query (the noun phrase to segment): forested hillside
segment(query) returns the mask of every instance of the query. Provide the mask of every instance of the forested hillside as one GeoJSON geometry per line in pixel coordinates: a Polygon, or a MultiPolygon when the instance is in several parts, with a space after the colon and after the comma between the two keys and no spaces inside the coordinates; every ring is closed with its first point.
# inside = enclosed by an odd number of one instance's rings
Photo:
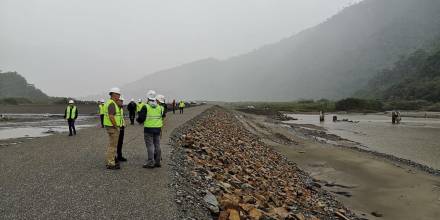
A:
{"type": "Polygon", "coordinates": [[[400,60],[391,68],[383,70],[374,78],[369,82],[366,88],[358,93],[359,96],[381,99],[388,101],[411,100],[423,100],[431,102],[440,102],[440,49],[437,48],[431,51],[419,50],[400,60]]]}
{"type": "Polygon", "coordinates": [[[430,48],[440,37],[440,0],[366,0],[345,9],[338,14],[317,26],[285,39],[277,43],[263,47],[250,53],[225,60],[207,59],[152,74],[123,87],[124,93],[130,97],[144,97],[147,89],[155,89],[168,96],[177,98],[234,101],[254,100],[259,101],[274,101],[293,100],[302,98],[313,99],[325,98],[336,99],[351,96],[370,81],[380,70],[389,68],[402,57],[420,49],[430,48]]]}

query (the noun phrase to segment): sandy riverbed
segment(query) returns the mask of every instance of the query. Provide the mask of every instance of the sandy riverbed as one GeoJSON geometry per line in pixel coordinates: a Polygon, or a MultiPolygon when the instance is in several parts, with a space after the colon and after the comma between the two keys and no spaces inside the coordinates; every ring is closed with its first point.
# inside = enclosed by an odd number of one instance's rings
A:
{"type": "Polygon", "coordinates": [[[240,119],[250,131],[264,138],[267,143],[296,163],[303,169],[310,173],[313,177],[321,181],[323,187],[329,191],[334,192],[338,199],[361,216],[370,219],[437,219],[440,214],[440,177],[429,174],[406,165],[367,153],[343,147],[336,147],[331,144],[321,142],[313,137],[308,136],[288,126],[269,119],[265,116],[260,116],[238,113],[240,119]],[[376,217],[372,215],[373,212],[383,217],[376,217]]]}

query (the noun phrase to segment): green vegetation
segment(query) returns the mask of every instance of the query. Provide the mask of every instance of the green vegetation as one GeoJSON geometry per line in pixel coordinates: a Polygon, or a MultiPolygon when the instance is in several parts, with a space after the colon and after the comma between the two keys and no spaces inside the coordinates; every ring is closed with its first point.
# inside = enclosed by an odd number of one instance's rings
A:
{"type": "Polygon", "coordinates": [[[383,101],[386,109],[417,110],[422,110],[435,111],[439,109],[440,104],[440,47],[435,47],[431,51],[419,50],[406,57],[401,58],[392,68],[383,70],[374,78],[369,82],[365,89],[360,91],[355,95],[358,97],[379,99],[383,101]]]}
{"type": "Polygon", "coordinates": [[[336,102],[335,105],[335,110],[340,111],[364,111],[362,112],[369,111],[379,111],[383,110],[383,103],[377,100],[370,100],[354,98],[348,98],[336,102]]]}
{"type": "Polygon", "coordinates": [[[245,108],[249,106],[255,107],[256,111],[260,111],[260,110],[268,112],[273,111],[277,111],[300,112],[306,112],[323,111],[327,112],[335,110],[335,102],[331,101],[323,99],[324,100],[313,101],[315,100],[303,100],[291,102],[249,102],[236,104],[236,107],[241,108],[245,108]]]}

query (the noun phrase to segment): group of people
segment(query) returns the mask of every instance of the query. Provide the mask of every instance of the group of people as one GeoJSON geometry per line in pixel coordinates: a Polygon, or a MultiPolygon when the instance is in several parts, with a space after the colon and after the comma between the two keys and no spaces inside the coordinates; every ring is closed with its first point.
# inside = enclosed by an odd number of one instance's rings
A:
{"type": "MultiPolygon", "coordinates": [[[[145,168],[152,168],[161,167],[161,156],[160,139],[165,117],[168,109],[165,99],[165,96],[158,94],[154,91],[150,90],[147,94],[147,101],[143,102],[140,98],[136,104],[133,98],[127,106],[131,126],[135,124],[135,120],[144,127],[144,139],[148,155],[146,163],[142,166],[145,168]]],[[[98,113],[101,121],[100,126],[106,129],[109,139],[106,152],[106,168],[113,170],[120,169],[120,162],[124,162],[128,160],[122,155],[122,149],[126,124],[124,117],[124,99],[119,88],[112,88],[109,92],[110,98],[105,102],[102,98],[98,103],[98,113]]],[[[65,117],[69,126],[69,136],[76,135],[75,122],[78,116],[78,109],[75,105],[74,101],[70,100],[65,112],[65,117]]],[[[177,105],[174,99],[172,106],[173,114],[178,107],[182,115],[185,107],[185,101],[180,101],[177,105]]]]}

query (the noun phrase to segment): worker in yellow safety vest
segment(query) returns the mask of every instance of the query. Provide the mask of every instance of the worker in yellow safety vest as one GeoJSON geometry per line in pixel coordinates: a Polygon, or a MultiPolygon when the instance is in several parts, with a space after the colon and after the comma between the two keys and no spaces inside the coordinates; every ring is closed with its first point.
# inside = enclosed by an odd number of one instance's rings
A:
{"type": "Polygon", "coordinates": [[[65,110],[64,118],[67,120],[69,129],[69,136],[71,136],[76,135],[75,120],[77,119],[78,115],[78,110],[76,106],[75,105],[73,100],[68,101],[68,105],[65,110]]]}
{"type": "Polygon", "coordinates": [[[101,127],[104,128],[104,101],[105,103],[104,99],[102,99],[98,101],[98,114],[100,117],[101,127]]]}
{"type": "Polygon", "coordinates": [[[147,150],[148,156],[146,163],[143,166],[143,168],[150,168],[161,167],[161,157],[160,138],[162,130],[163,124],[163,120],[166,115],[164,108],[157,102],[156,97],[156,92],[150,90],[147,94],[148,102],[143,106],[138,115],[137,121],[144,125],[144,138],[147,150]]]}
{"type": "Polygon", "coordinates": [[[122,148],[124,139],[125,127],[126,126],[124,116],[124,110],[123,105],[124,107],[123,101],[124,103],[124,98],[121,96],[118,102],[118,107],[120,108],[121,114],[122,125],[121,126],[118,139],[117,150],[116,162],[125,162],[128,160],[122,156],[122,148]]]}
{"type": "Polygon", "coordinates": [[[119,163],[116,163],[115,157],[116,155],[117,146],[119,138],[120,130],[123,125],[123,118],[121,110],[117,103],[118,103],[121,95],[120,89],[115,87],[110,90],[109,94],[110,98],[104,105],[104,125],[107,131],[109,138],[109,143],[107,147],[106,156],[106,165],[107,169],[111,169],[113,170],[120,169],[119,163]]]}
{"type": "Polygon", "coordinates": [[[179,108],[180,114],[183,114],[183,111],[185,107],[185,102],[184,101],[180,101],[179,104],[179,108]]]}

